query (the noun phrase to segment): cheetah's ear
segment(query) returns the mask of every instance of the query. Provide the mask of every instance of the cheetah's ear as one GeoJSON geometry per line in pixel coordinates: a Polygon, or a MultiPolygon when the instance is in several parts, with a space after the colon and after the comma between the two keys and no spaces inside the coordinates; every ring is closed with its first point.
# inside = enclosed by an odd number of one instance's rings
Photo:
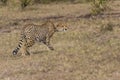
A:
{"type": "Polygon", "coordinates": [[[57,28],[58,26],[62,26],[63,24],[63,22],[57,22],[56,24],[57,28]]]}
{"type": "Polygon", "coordinates": [[[59,27],[61,25],[57,24],[56,23],[56,27],[59,27]]]}
{"type": "Polygon", "coordinates": [[[54,23],[55,27],[58,27],[60,25],[57,23],[58,22],[54,23]]]}

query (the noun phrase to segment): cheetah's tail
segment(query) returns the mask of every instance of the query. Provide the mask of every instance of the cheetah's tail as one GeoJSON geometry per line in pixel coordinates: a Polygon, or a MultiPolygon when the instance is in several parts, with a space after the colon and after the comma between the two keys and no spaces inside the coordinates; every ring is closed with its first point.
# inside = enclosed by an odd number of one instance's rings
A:
{"type": "Polygon", "coordinates": [[[20,49],[22,45],[23,40],[20,40],[20,41],[17,47],[13,50],[12,54],[15,55],[17,54],[20,49]]]}

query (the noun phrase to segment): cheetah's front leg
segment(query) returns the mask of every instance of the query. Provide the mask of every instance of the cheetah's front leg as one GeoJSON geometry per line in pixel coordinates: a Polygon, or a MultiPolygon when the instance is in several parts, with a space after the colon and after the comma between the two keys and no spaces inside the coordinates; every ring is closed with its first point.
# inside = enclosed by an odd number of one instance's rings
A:
{"type": "Polygon", "coordinates": [[[43,43],[51,50],[55,50],[54,49],[51,45],[50,42],[50,38],[49,37],[47,38],[46,39],[43,43]]]}

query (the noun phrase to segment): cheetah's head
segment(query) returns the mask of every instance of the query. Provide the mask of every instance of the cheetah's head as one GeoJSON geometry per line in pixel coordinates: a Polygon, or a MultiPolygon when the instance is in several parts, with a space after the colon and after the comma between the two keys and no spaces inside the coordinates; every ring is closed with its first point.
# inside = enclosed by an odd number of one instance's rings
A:
{"type": "Polygon", "coordinates": [[[68,26],[66,24],[60,23],[58,25],[57,23],[56,30],[56,31],[61,32],[67,31],[68,30],[68,26]]]}

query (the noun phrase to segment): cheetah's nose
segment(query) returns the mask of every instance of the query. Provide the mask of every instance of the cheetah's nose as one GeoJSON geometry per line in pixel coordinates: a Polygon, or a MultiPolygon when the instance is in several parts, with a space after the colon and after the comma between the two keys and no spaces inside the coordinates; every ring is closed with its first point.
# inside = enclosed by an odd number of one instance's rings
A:
{"type": "Polygon", "coordinates": [[[67,30],[66,28],[65,31],[67,30]]]}

